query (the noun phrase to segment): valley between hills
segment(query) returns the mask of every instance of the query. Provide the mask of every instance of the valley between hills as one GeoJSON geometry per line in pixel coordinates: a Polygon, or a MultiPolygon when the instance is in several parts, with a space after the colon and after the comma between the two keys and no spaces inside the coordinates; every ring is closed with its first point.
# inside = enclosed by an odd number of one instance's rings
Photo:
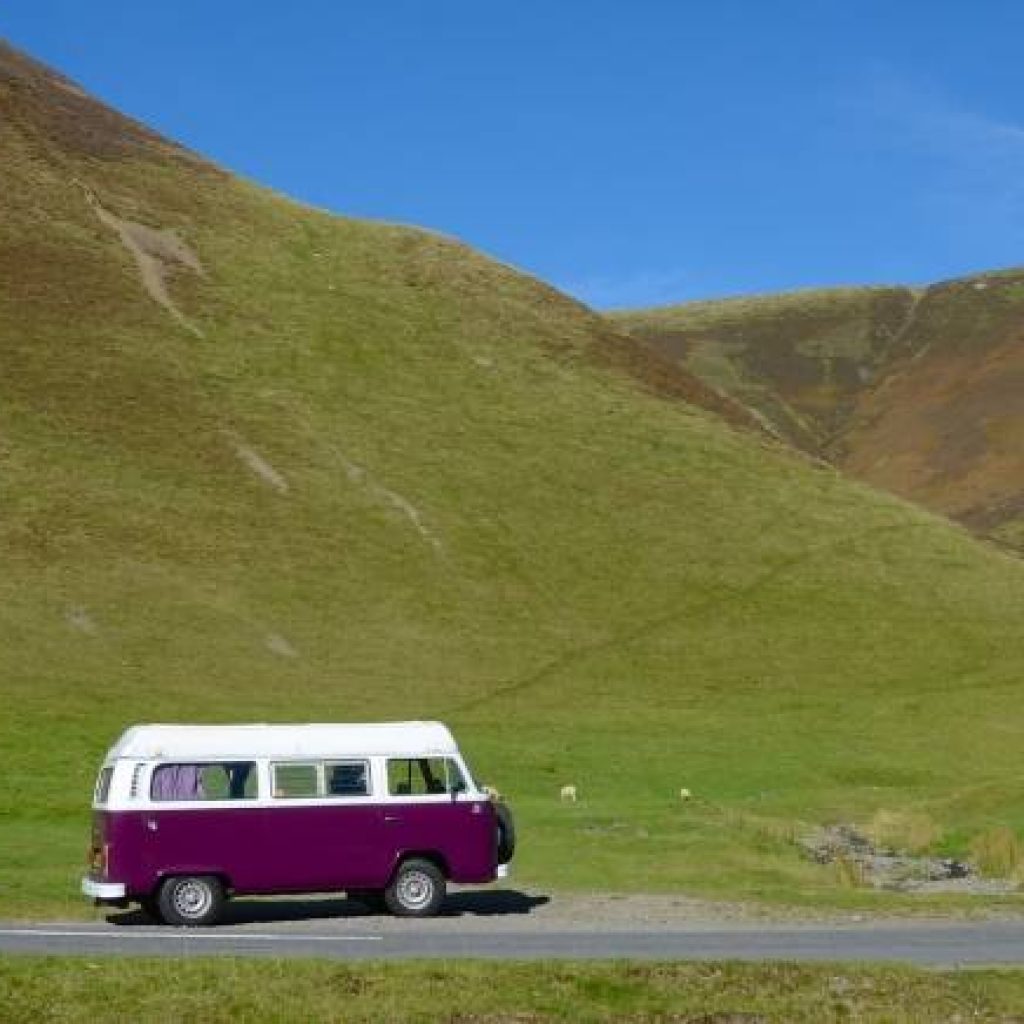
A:
{"type": "Polygon", "coordinates": [[[1019,268],[948,281],[925,288],[887,287],[836,289],[737,299],[615,314],[612,321],[750,410],[774,435],[810,455],[834,465],[845,474],[918,503],[961,523],[981,537],[1013,549],[1024,547],[1024,273],[1019,268]]]}

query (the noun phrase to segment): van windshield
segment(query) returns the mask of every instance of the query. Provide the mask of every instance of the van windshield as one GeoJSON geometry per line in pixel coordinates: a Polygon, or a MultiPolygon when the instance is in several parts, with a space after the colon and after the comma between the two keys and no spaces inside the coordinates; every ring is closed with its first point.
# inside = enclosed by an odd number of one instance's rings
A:
{"type": "Polygon", "coordinates": [[[430,758],[388,759],[388,792],[392,795],[425,795],[463,792],[467,787],[459,765],[451,758],[428,757],[430,758]]]}

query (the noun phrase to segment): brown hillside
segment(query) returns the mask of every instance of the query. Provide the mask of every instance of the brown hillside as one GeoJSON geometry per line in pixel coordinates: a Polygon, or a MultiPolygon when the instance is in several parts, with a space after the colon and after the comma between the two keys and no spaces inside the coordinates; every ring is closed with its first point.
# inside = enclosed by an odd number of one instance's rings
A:
{"type": "Polygon", "coordinates": [[[212,169],[212,165],[199,160],[181,147],[168,141],[143,125],[98,102],[72,81],[15,49],[0,39],[0,112],[5,125],[34,136],[38,141],[49,145],[51,157],[61,153],[71,156],[105,159],[131,157],[149,149],[212,169]]]}
{"type": "Polygon", "coordinates": [[[613,321],[697,374],[713,387],[742,401],[786,440],[815,455],[820,455],[860,396],[878,378],[891,350],[899,345],[902,330],[915,303],[914,293],[904,288],[834,290],[702,303],[614,316],[613,321]]]}
{"type": "Polygon", "coordinates": [[[825,458],[852,475],[952,517],[979,532],[1016,547],[1024,543],[1024,272],[1004,272],[939,284],[921,291],[898,287],[828,290],[702,303],[615,315],[614,322],[683,365],[715,388],[744,403],[785,440],[817,457],[825,458]]]}
{"type": "Polygon", "coordinates": [[[1024,548],[1024,275],[1004,274],[948,283],[928,290],[907,330],[904,352],[895,354],[885,377],[859,401],[831,452],[834,461],[855,476],[942,511],[978,531],[1024,548]]]}

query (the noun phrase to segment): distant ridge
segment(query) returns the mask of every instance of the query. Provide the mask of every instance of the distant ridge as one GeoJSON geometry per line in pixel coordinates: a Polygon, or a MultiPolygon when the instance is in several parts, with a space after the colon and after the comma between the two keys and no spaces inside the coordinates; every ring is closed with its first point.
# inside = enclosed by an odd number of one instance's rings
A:
{"type": "Polygon", "coordinates": [[[993,540],[1024,550],[1024,269],[1013,269],[942,282],[923,289],[892,287],[833,289],[699,303],[611,315],[611,321],[700,376],[710,386],[746,405],[781,437],[802,450],[826,460],[855,477],[946,514],[993,540]]]}

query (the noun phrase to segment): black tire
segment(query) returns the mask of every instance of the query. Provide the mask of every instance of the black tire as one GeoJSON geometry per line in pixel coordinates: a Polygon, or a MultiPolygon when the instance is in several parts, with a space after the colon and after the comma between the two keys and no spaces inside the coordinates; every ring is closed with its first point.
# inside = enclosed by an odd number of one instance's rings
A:
{"type": "Polygon", "coordinates": [[[347,890],[347,898],[361,904],[373,913],[378,914],[383,913],[388,909],[385,902],[384,890],[370,889],[347,890]]]}
{"type": "Polygon", "coordinates": [[[433,862],[423,859],[411,859],[402,863],[384,893],[384,898],[387,909],[396,916],[425,918],[437,915],[445,898],[446,886],[444,875],[433,862]]]}
{"type": "Polygon", "coordinates": [[[513,857],[516,845],[516,838],[514,822],[510,809],[504,803],[495,803],[494,808],[496,819],[497,841],[497,864],[507,864],[513,857]]]}
{"type": "Polygon", "coordinates": [[[139,902],[142,913],[155,922],[159,923],[163,923],[163,919],[160,910],[158,897],[150,896],[142,898],[139,902]]]}
{"type": "Polygon", "coordinates": [[[225,902],[224,886],[216,876],[198,875],[194,876],[178,876],[167,879],[161,887],[158,899],[158,908],[160,916],[166,924],[182,927],[198,927],[213,924],[220,918],[225,902]]]}

